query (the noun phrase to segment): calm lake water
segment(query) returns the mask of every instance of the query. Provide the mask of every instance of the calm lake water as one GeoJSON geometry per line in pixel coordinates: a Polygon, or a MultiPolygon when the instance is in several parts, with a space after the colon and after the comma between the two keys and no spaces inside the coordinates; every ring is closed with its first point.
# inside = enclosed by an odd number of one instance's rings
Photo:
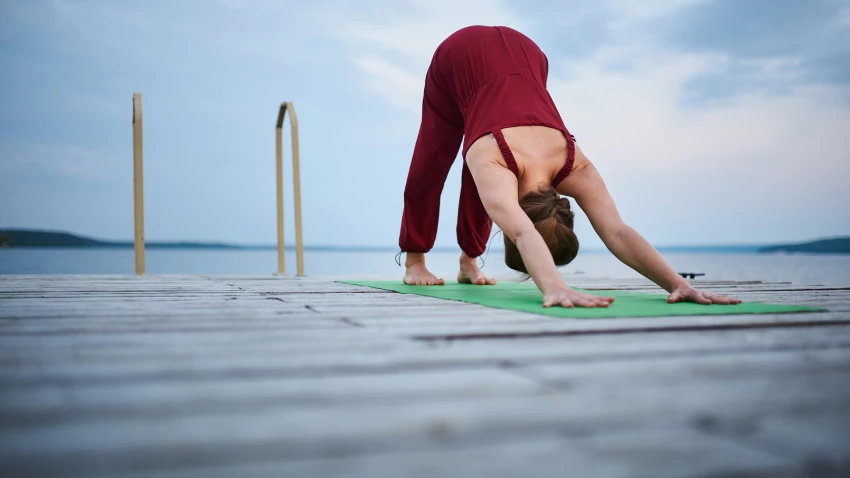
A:
{"type": "MultiPolygon", "coordinates": [[[[664,256],[678,272],[705,272],[704,280],[753,280],[787,282],[804,285],[850,286],[850,255],[778,254],[669,253],[664,256]]],[[[134,261],[132,249],[0,249],[0,274],[132,274],[134,261]]],[[[276,269],[276,250],[159,250],[146,250],[147,274],[272,275],[276,269]]],[[[307,251],[305,255],[306,274],[310,276],[336,278],[400,278],[404,269],[396,265],[393,252],[307,251]]],[[[582,252],[573,263],[561,269],[566,277],[581,275],[616,278],[640,277],[608,252],[582,252]]],[[[428,255],[429,268],[448,280],[456,274],[458,252],[433,252],[428,255]]],[[[500,251],[493,251],[486,260],[484,270],[497,278],[520,277],[505,266],[500,251]]],[[[294,274],[296,265],[294,251],[287,254],[287,271],[294,274]]]]}

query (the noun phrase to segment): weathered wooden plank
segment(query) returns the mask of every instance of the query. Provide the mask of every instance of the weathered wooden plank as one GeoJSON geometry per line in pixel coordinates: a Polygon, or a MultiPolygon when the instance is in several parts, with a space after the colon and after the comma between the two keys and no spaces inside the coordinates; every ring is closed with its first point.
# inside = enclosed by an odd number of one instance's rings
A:
{"type": "Polygon", "coordinates": [[[803,414],[792,413],[760,416],[756,415],[740,421],[730,421],[708,413],[695,420],[694,425],[703,433],[727,439],[752,449],[760,449],[776,455],[787,456],[807,456],[806,462],[813,468],[803,476],[847,476],[850,467],[850,409],[843,407],[839,410],[826,410],[812,409],[803,414]]]}
{"type": "Polygon", "coordinates": [[[221,376],[213,380],[192,380],[113,384],[56,385],[34,389],[7,387],[0,396],[0,414],[4,426],[24,426],[28,424],[53,424],[63,421],[81,421],[106,417],[173,415],[227,413],[235,410],[274,406],[306,407],[325,406],[346,407],[350,404],[366,402],[387,403],[402,401],[426,402],[439,397],[474,398],[539,394],[544,387],[531,379],[494,367],[475,369],[437,370],[416,370],[379,374],[343,374],[330,377],[221,376]]]}
{"type": "MultiPolygon", "coordinates": [[[[408,307],[403,305],[378,311],[366,308],[360,309],[343,309],[337,314],[317,312],[317,316],[330,315],[347,318],[368,326],[367,321],[386,326],[389,333],[394,329],[405,336],[464,334],[494,334],[550,332],[576,330],[625,329],[638,329],[663,328],[673,325],[698,328],[739,324],[776,324],[780,326],[794,322],[821,322],[828,321],[841,322],[850,319],[845,312],[745,315],[667,317],[655,318],[635,318],[592,320],[555,319],[512,311],[503,311],[470,304],[457,304],[449,302],[445,304],[435,304],[436,313],[423,307],[408,307]],[[435,313],[446,319],[432,319],[446,324],[438,325],[428,324],[410,327],[405,322],[405,318],[421,318],[429,312],[435,313]],[[462,323],[451,319],[456,315],[468,314],[470,320],[462,323]],[[395,317],[392,321],[374,318],[378,314],[395,317]],[[496,322],[502,318],[507,318],[501,323],[496,322]],[[487,322],[491,317],[495,323],[487,322]]],[[[98,327],[84,326],[77,328],[60,329],[57,333],[68,334],[74,330],[94,334],[99,333],[98,327]]]]}
{"type": "Polygon", "coordinates": [[[170,470],[165,473],[153,471],[130,476],[152,478],[168,476],[179,478],[222,476],[328,476],[343,478],[373,478],[402,476],[421,477],[485,476],[509,478],[532,475],[536,477],[590,476],[604,478],[646,476],[679,478],[721,472],[731,474],[750,472],[767,474],[794,467],[794,463],[787,459],[755,450],[751,450],[688,430],[641,430],[639,443],[644,449],[614,450],[587,450],[587,439],[553,435],[513,441],[461,446],[450,444],[432,449],[403,452],[370,454],[320,459],[259,462],[254,461],[233,466],[193,468],[176,472],[170,470]]]}
{"type": "Polygon", "coordinates": [[[112,342],[109,337],[100,337],[96,342],[75,340],[73,345],[47,348],[21,344],[25,351],[12,354],[6,349],[0,349],[3,364],[11,364],[0,369],[0,382],[7,386],[39,386],[43,384],[56,384],[177,380],[245,375],[282,377],[289,376],[323,376],[356,372],[382,373],[410,369],[443,369],[497,366],[504,363],[590,363],[598,361],[629,361],[655,357],[673,360],[696,355],[760,353],[774,351],[803,354],[810,350],[848,347],[850,343],[850,326],[829,330],[819,329],[747,331],[720,331],[634,334],[628,337],[603,335],[568,337],[545,337],[522,340],[507,339],[431,344],[390,340],[381,342],[367,335],[365,341],[343,335],[331,336],[324,342],[288,342],[276,340],[274,336],[248,337],[199,336],[195,337],[174,336],[148,343],[112,342]]]}
{"type": "MultiPolygon", "coordinates": [[[[182,407],[189,414],[219,412],[271,403],[276,404],[342,406],[355,402],[429,401],[436,397],[460,396],[526,395],[545,392],[549,389],[568,390],[590,387],[598,389],[601,395],[615,393],[622,387],[659,388],[696,380],[721,386],[751,381],[753,377],[769,376],[777,380],[789,376],[815,374],[850,375],[850,347],[834,349],[824,349],[795,353],[784,350],[760,353],[732,353],[675,358],[646,358],[635,360],[614,360],[583,363],[525,363],[517,361],[498,369],[484,366],[473,369],[409,370],[379,374],[347,373],[334,376],[303,377],[224,375],[211,380],[199,377],[178,381],[153,381],[82,384],[57,384],[33,388],[8,387],[0,397],[0,412],[5,424],[53,422],[60,420],[80,420],[91,417],[131,415],[135,416],[174,413],[182,407]]],[[[833,386],[831,392],[850,400],[850,383],[833,386]]]]}
{"type": "MultiPolygon", "coordinates": [[[[542,383],[555,387],[567,389],[580,386],[584,383],[606,383],[614,389],[624,386],[631,388],[642,387],[671,386],[695,380],[705,384],[719,382],[741,382],[744,387],[754,376],[761,377],[769,376],[779,381],[781,377],[795,377],[822,374],[833,374],[850,378],[850,347],[831,349],[809,350],[796,353],[787,350],[769,351],[760,353],[696,354],[671,360],[665,357],[625,361],[600,361],[578,365],[574,363],[555,363],[526,365],[519,361],[514,364],[515,370],[542,383]]],[[[830,387],[831,391],[850,400],[850,380],[830,387]]]]}
{"type": "MultiPolygon", "coordinates": [[[[187,415],[178,413],[138,419],[107,417],[46,427],[0,430],[0,439],[9,444],[1,451],[19,462],[28,462],[43,454],[45,449],[71,457],[93,458],[100,456],[136,454],[138,461],[171,454],[173,450],[204,450],[228,447],[276,447],[280,460],[332,456],[348,448],[346,455],[421,448],[446,439],[459,444],[480,442],[483,437],[512,435],[517,438],[548,433],[574,435],[618,433],[645,428],[651,423],[653,427],[683,429],[699,425],[708,411],[717,419],[730,423],[770,415],[804,415],[809,410],[831,411],[838,417],[846,402],[819,388],[836,378],[814,376],[781,381],[754,378],[754,387],[764,390],[765,394],[750,397],[730,394],[728,389],[696,383],[664,390],[665,394],[627,387],[620,396],[600,397],[598,393],[584,394],[580,391],[515,398],[501,397],[461,401],[436,398],[426,406],[419,402],[372,405],[356,403],[344,408],[270,406],[213,415],[187,415]]],[[[801,452],[785,457],[803,463],[809,455],[801,452]]]]}
{"type": "Polygon", "coordinates": [[[702,353],[713,350],[757,351],[791,347],[795,350],[846,345],[850,342],[850,325],[832,327],[759,329],[753,330],[685,330],[673,332],[652,332],[628,334],[625,340],[621,334],[600,334],[565,336],[543,336],[518,339],[510,337],[482,340],[413,342],[363,331],[356,333],[326,333],[322,341],[284,340],[292,333],[287,331],[246,330],[232,334],[160,334],[153,338],[145,335],[82,335],[66,337],[20,337],[0,342],[0,357],[16,364],[61,364],[73,356],[75,364],[82,365],[88,362],[113,363],[128,360],[137,363],[163,356],[171,363],[176,360],[203,357],[208,361],[215,361],[217,356],[227,361],[249,356],[272,357],[287,356],[286,364],[317,357],[328,357],[339,362],[354,360],[364,354],[390,357],[397,353],[406,352],[405,359],[426,355],[455,358],[471,355],[478,358],[489,357],[499,360],[523,357],[578,356],[585,360],[592,359],[585,354],[618,356],[623,353],[702,353]]]}

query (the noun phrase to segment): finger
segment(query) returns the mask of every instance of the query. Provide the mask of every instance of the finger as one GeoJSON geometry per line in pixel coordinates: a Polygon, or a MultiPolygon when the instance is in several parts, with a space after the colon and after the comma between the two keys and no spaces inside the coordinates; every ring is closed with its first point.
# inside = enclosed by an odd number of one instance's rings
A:
{"type": "Polygon", "coordinates": [[[591,308],[607,306],[607,301],[603,300],[599,297],[595,296],[590,296],[585,299],[585,300],[589,305],[591,308]]]}
{"type": "Polygon", "coordinates": [[[571,301],[567,299],[565,299],[560,302],[561,307],[568,308],[572,308],[574,307],[574,303],[571,301]]]}
{"type": "Polygon", "coordinates": [[[711,299],[707,296],[707,294],[700,292],[696,294],[695,293],[693,300],[696,303],[704,305],[711,305],[712,303],[711,299]]]}
{"type": "Polygon", "coordinates": [[[669,296],[667,302],[670,303],[674,303],[678,302],[683,299],[683,297],[682,293],[677,290],[676,291],[675,291],[669,296]]]}
{"type": "Polygon", "coordinates": [[[719,296],[728,302],[725,303],[730,304],[738,304],[742,302],[740,301],[742,300],[731,297],[723,295],[719,296]]]}
{"type": "Polygon", "coordinates": [[[615,298],[613,297],[606,297],[598,296],[591,294],[582,294],[579,299],[583,302],[573,301],[575,305],[586,307],[607,307],[614,302],[615,298]],[[591,305],[584,305],[589,304],[591,305]]]}
{"type": "Polygon", "coordinates": [[[708,293],[710,294],[706,294],[713,304],[718,304],[727,305],[731,303],[731,299],[725,296],[712,293],[708,293]]]}
{"type": "Polygon", "coordinates": [[[597,305],[604,305],[606,306],[613,302],[614,298],[612,297],[591,296],[597,305]]]}
{"type": "Polygon", "coordinates": [[[496,280],[494,279],[488,279],[487,282],[488,285],[494,285],[496,284],[496,280]]]}
{"type": "Polygon", "coordinates": [[[590,300],[586,299],[579,299],[577,300],[573,300],[574,304],[580,307],[589,308],[595,308],[595,301],[590,300]]]}

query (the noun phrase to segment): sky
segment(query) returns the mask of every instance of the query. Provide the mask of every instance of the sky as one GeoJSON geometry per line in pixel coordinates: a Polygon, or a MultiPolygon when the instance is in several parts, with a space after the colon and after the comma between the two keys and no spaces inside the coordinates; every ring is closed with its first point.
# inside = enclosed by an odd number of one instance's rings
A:
{"type": "MultiPolygon", "coordinates": [[[[68,231],[104,239],[129,240],[133,234],[132,144],[132,93],[142,92],[144,117],[145,228],[148,240],[189,240],[272,245],[276,240],[274,124],[281,101],[294,101],[299,120],[305,244],[395,247],[398,237],[404,184],[419,126],[424,76],[434,50],[447,35],[468,25],[506,25],[524,32],[544,50],[550,62],[549,90],[568,128],[603,176],[626,222],[656,245],[776,243],[850,234],[850,0],[411,0],[329,1],[215,0],[3,0],[0,7],[0,226],[68,231]]],[[[461,160],[457,160],[443,191],[437,247],[454,247],[461,160]]],[[[288,242],[294,237],[288,130],[284,140],[288,242]]],[[[579,210],[575,228],[584,248],[602,245],[579,210]]]]}

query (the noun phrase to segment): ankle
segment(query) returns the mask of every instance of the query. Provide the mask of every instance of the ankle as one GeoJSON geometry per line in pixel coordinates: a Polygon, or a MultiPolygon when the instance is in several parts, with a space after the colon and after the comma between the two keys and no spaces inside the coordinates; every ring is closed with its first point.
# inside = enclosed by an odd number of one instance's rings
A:
{"type": "Polygon", "coordinates": [[[405,267],[409,269],[409,268],[414,267],[420,264],[423,267],[425,267],[425,255],[421,253],[407,253],[405,260],[405,267]]]}
{"type": "Polygon", "coordinates": [[[476,265],[477,263],[477,257],[471,257],[467,254],[464,252],[462,252],[459,259],[459,263],[462,265],[476,265]]]}

